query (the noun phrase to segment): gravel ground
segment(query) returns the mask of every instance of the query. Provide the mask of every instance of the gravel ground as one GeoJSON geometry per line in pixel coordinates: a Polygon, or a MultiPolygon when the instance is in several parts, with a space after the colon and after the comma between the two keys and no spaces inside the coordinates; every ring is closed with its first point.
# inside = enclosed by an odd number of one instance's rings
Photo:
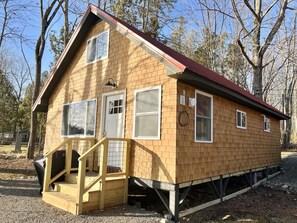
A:
{"type": "Polygon", "coordinates": [[[297,194],[297,173],[296,169],[297,165],[297,152],[282,152],[282,174],[279,175],[263,183],[264,188],[265,187],[287,191],[289,193],[293,193],[297,194]]]}
{"type": "MultiPolygon", "coordinates": [[[[102,212],[99,211],[91,212],[85,215],[75,216],[45,203],[42,200],[38,193],[39,189],[39,185],[35,177],[32,178],[32,163],[23,162],[23,164],[19,166],[20,159],[16,160],[0,157],[0,223],[13,222],[104,222],[111,223],[115,222],[119,223],[124,222],[134,223],[143,222],[151,223],[160,221],[163,218],[157,213],[130,206],[123,206],[106,209],[102,212]]],[[[282,153],[283,160],[282,167],[283,173],[272,179],[263,183],[263,187],[256,188],[243,195],[226,202],[211,207],[181,219],[181,222],[236,222],[244,220],[252,220],[252,222],[297,222],[297,213],[296,209],[297,201],[297,173],[296,169],[297,163],[297,152],[293,153],[282,153]],[[222,219],[226,216],[230,216],[227,221],[222,219]]]]}
{"type": "Polygon", "coordinates": [[[75,216],[59,209],[53,207],[43,202],[38,193],[39,187],[36,179],[26,179],[22,180],[0,180],[0,223],[17,222],[87,222],[122,223],[126,222],[133,223],[149,223],[160,222],[161,218],[159,214],[130,206],[122,206],[114,208],[106,209],[102,212],[98,211],[89,213],[85,215],[75,216]]]}

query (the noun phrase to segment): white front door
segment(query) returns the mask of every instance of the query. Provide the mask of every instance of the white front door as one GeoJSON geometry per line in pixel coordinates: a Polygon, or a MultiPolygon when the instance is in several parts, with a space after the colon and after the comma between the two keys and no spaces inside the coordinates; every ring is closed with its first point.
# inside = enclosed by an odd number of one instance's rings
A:
{"type": "Polygon", "coordinates": [[[124,106],[124,94],[118,94],[114,95],[109,95],[105,97],[105,119],[104,126],[103,137],[110,138],[120,138],[124,137],[124,117],[123,115],[125,107],[124,106]]]}
{"type": "MultiPolygon", "coordinates": [[[[124,120],[125,102],[124,93],[118,93],[120,94],[108,95],[104,97],[105,103],[104,127],[103,130],[103,137],[108,138],[124,138],[124,120]]],[[[108,173],[113,172],[119,172],[122,170],[123,152],[123,141],[110,141],[108,147],[108,155],[107,166],[108,164],[107,171],[108,173]]]]}

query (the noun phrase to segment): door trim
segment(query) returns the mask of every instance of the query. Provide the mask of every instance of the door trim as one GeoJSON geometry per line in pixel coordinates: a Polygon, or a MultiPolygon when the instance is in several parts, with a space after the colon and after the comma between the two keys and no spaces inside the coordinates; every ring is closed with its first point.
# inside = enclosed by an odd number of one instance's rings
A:
{"type": "Polygon", "coordinates": [[[101,103],[101,115],[99,135],[99,140],[103,138],[103,134],[105,122],[106,104],[106,99],[109,95],[110,96],[116,95],[123,94],[123,125],[122,138],[124,138],[125,134],[125,122],[126,118],[125,114],[126,110],[126,88],[125,90],[121,90],[112,92],[104,93],[102,94],[101,103]]]}

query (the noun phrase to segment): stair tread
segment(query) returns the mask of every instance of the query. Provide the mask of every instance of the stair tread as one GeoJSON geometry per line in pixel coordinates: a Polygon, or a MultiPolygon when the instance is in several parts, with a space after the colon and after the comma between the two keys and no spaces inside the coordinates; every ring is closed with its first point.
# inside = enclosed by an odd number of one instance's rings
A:
{"type": "Polygon", "coordinates": [[[52,191],[48,191],[50,192],[44,192],[44,195],[47,196],[52,196],[58,199],[61,199],[67,201],[67,202],[76,203],[76,198],[70,195],[60,192],[52,191]]]}
{"type": "Polygon", "coordinates": [[[64,181],[60,182],[56,182],[53,184],[58,185],[59,185],[62,186],[60,185],[74,188],[77,188],[77,184],[64,181]]]}
{"type": "MultiPolygon", "coordinates": [[[[70,187],[76,189],[77,189],[77,184],[73,183],[69,183],[69,182],[64,181],[62,182],[56,182],[55,185],[57,185],[61,187],[70,187]]],[[[87,192],[95,192],[100,191],[100,190],[96,188],[92,188],[87,192]]]]}

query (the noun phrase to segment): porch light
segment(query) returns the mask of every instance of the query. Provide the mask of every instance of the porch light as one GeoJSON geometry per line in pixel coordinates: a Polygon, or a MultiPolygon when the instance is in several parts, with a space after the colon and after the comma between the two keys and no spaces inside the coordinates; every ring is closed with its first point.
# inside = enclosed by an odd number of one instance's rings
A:
{"type": "Polygon", "coordinates": [[[104,86],[105,87],[109,87],[116,88],[117,86],[116,82],[111,78],[109,78],[107,82],[104,86]]]}

